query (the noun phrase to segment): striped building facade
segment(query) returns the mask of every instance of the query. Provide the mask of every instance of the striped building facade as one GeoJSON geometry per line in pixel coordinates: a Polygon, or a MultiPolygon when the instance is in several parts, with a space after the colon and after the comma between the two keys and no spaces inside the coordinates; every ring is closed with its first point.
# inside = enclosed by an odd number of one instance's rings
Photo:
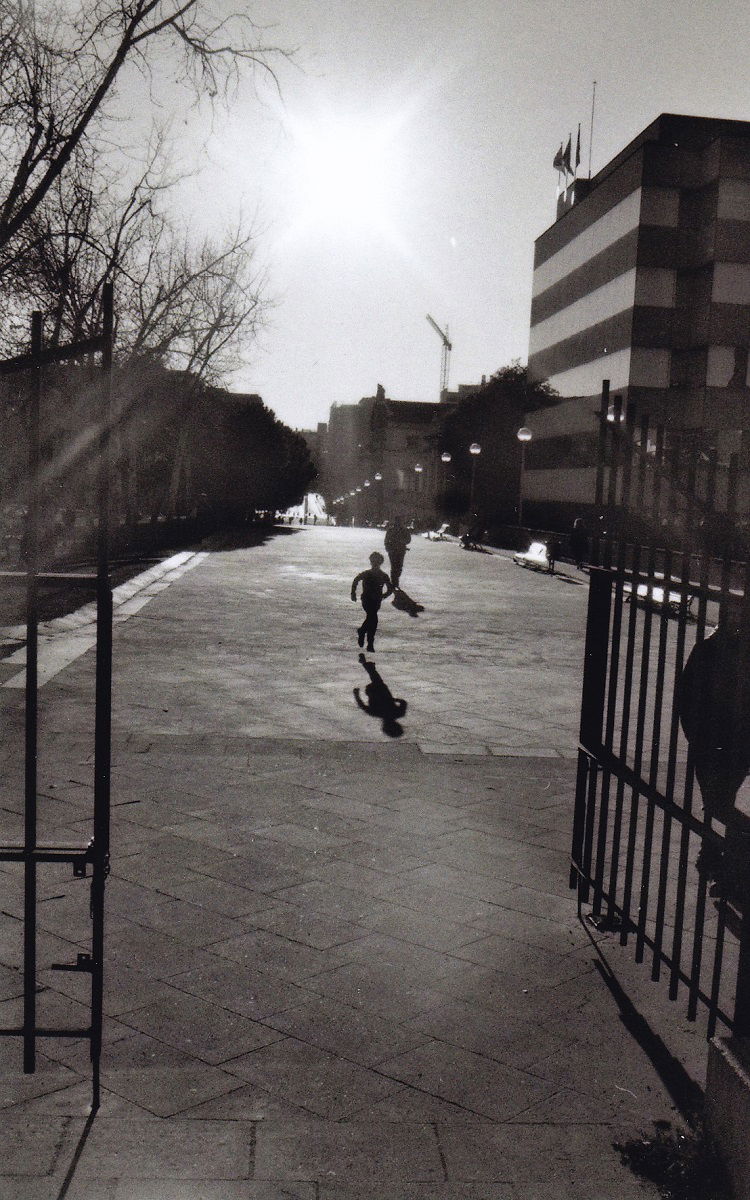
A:
{"type": "Polygon", "coordinates": [[[592,179],[577,181],[559,201],[557,221],[536,241],[529,353],[530,378],[548,380],[564,399],[555,408],[528,415],[534,438],[528,452],[524,490],[529,509],[541,521],[563,521],[582,512],[593,499],[597,433],[602,381],[609,378],[611,391],[666,425],[671,437],[700,437],[719,446],[720,457],[736,447],[740,429],[748,423],[750,392],[750,123],[663,114],[592,179]]]}

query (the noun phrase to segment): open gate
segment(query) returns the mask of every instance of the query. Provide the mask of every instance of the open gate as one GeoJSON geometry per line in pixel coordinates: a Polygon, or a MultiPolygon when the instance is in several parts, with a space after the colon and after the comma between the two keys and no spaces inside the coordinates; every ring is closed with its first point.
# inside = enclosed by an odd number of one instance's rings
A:
{"type": "MultiPolygon", "coordinates": [[[[725,780],[723,749],[706,751],[706,737],[686,737],[686,680],[696,673],[683,671],[692,651],[715,630],[750,628],[750,559],[748,541],[750,442],[744,434],[740,450],[722,463],[715,449],[678,437],[610,397],[608,381],[603,386],[596,494],[597,527],[593,532],[570,883],[596,926],[618,933],[621,945],[633,945],[636,962],[650,962],[652,980],[665,980],[671,1000],[685,995],[689,1020],[705,1010],[709,1038],[719,1022],[739,1036],[750,1033],[750,919],[746,919],[750,858],[750,806],[741,787],[736,800],[723,807],[712,802],[711,779],[725,780]]],[[[737,669],[727,671],[722,704],[746,706],[747,640],[737,669]]],[[[706,691],[697,710],[699,731],[710,728],[715,695],[706,691]]]]}
{"type": "Polygon", "coordinates": [[[21,1026],[0,1029],[0,1036],[22,1038],[24,1073],[35,1072],[37,1038],[88,1038],[93,1078],[93,1111],[99,1106],[99,1068],[102,1039],[103,1005],[104,898],[109,865],[112,623],[112,592],[109,571],[110,393],[113,335],[113,297],[111,283],[103,288],[101,332],[91,338],[61,347],[44,349],[41,313],[31,315],[31,353],[0,363],[0,375],[19,378],[19,394],[24,394],[28,435],[28,462],[23,571],[0,571],[0,586],[26,589],[26,663],[25,667],[23,843],[0,846],[0,862],[20,864],[23,870],[23,1013],[21,1026]],[[38,825],[38,772],[39,726],[38,699],[38,637],[40,592],[59,585],[79,591],[83,601],[96,597],[96,660],[94,710],[94,770],[92,836],[87,844],[75,846],[40,844],[38,825]],[[95,389],[98,397],[95,450],[97,502],[96,571],[72,574],[47,570],[40,541],[41,460],[40,455],[40,410],[45,370],[59,364],[89,360],[96,355],[101,360],[95,389]],[[91,978],[89,1026],[81,1028],[40,1027],[37,1020],[37,872],[47,864],[70,864],[74,877],[85,878],[90,873],[91,950],[77,954],[75,963],[51,963],[52,969],[87,973],[91,978]]]}

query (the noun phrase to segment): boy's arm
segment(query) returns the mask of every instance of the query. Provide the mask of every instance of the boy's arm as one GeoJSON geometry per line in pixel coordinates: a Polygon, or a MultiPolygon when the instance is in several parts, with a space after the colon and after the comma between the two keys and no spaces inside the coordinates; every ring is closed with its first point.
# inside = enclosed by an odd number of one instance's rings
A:
{"type": "Polygon", "coordinates": [[[351,589],[351,597],[352,601],[356,601],[356,590],[358,583],[363,579],[363,573],[359,573],[352,582],[351,589]]]}

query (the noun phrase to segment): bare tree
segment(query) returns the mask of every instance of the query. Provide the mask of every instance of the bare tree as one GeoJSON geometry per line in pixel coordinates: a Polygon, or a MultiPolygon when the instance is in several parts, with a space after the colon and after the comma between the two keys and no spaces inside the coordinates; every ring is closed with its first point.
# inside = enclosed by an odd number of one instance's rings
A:
{"type": "Polygon", "coordinates": [[[265,43],[261,31],[243,11],[216,13],[222,6],[209,0],[81,0],[80,4],[62,7],[51,0],[0,0],[0,155],[4,164],[4,180],[0,195],[0,272],[13,264],[24,247],[15,244],[24,240],[25,228],[63,174],[109,116],[118,78],[126,63],[132,63],[148,75],[156,69],[157,51],[166,52],[168,42],[181,56],[185,74],[198,94],[215,95],[229,85],[243,64],[273,73],[272,62],[283,50],[265,43]]]}
{"type": "Polygon", "coordinates": [[[152,235],[141,241],[147,252],[131,263],[120,259],[118,293],[122,316],[118,330],[118,344],[133,358],[147,357],[211,383],[222,383],[242,365],[244,349],[253,342],[268,308],[264,271],[257,267],[254,232],[243,227],[241,220],[221,238],[192,243],[189,237],[179,238],[163,218],[150,215],[146,220],[152,235]]]}
{"type": "Polygon", "coordinates": [[[105,279],[114,279],[118,299],[116,339],[119,361],[149,359],[213,383],[224,382],[244,362],[244,351],[254,340],[269,303],[265,295],[265,272],[257,264],[256,231],[240,219],[221,236],[196,240],[187,232],[177,232],[166,211],[169,190],[175,181],[163,165],[162,144],[156,144],[141,175],[124,195],[114,174],[78,150],[75,172],[57,181],[25,229],[24,251],[6,274],[3,302],[8,308],[0,345],[10,352],[23,328],[19,317],[35,307],[44,313],[46,344],[90,336],[98,329],[101,288],[105,279]],[[18,328],[11,318],[15,310],[19,313],[18,328]]]}

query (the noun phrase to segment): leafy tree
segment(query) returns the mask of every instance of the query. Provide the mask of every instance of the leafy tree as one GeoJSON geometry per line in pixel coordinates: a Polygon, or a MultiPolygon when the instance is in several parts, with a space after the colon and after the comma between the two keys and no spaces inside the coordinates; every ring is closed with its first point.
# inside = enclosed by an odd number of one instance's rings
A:
{"type": "Polygon", "coordinates": [[[470,508],[472,470],[474,474],[474,511],[485,527],[513,522],[517,517],[518,490],[520,463],[520,446],[516,434],[528,413],[557,403],[557,392],[546,383],[529,382],[527,368],[517,360],[493,374],[487,382],[474,393],[461,399],[445,418],[440,435],[440,451],[449,451],[452,457],[448,470],[447,486],[442,496],[442,510],[448,519],[461,512],[470,520],[474,518],[470,508]],[[482,450],[473,463],[469,448],[472,443],[478,443],[482,450]]]}

